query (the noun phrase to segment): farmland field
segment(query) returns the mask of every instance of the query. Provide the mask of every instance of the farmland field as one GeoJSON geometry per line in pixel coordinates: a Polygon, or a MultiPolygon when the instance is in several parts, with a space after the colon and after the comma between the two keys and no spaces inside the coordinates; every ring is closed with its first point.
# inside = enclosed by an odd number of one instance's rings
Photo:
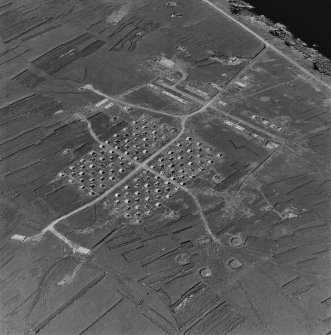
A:
{"type": "MultiPolygon", "coordinates": [[[[15,0],[0,2],[0,334],[79,335],[108,334],[112,335],[289,334],[331,334],[329,253],[330,241],[330,120],[331,92],[328,83],[308,70],[242,25],[233,17],[216,6],[217,1],[197,0],[108,0],[15,0]]],[[[220,0],[223,9],[228,1],[220,0]]]]}

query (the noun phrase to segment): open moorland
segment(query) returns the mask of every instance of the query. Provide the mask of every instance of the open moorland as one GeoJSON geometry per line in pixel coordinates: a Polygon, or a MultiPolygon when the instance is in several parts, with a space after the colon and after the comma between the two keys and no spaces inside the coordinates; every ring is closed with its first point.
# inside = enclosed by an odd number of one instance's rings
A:
{"type": "Polygon", "coordinates": [[[213,3],[206,0],[33,0],[0,0],[0,334],[83,335],[167,334],[171,335],[310,334],[331,334],[330,219],[330,121],[331,91],[328,85],[275,48],[235,21],[213,3]]]}

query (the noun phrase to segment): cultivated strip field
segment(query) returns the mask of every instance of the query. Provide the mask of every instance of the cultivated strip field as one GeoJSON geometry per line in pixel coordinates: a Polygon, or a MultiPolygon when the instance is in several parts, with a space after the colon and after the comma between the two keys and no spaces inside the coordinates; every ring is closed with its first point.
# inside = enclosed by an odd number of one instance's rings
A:
{"type": "Polygon", "coordinates": [[[331,334],[330,251],[330,122],[331,90],[326,83],[218,7],[216,1],[200,0],[163,1],[159,0],[47,0],[25,1],[0,1],[0,333],[53,335],[136,334],[205,335],[226,334],[331,334]]]}

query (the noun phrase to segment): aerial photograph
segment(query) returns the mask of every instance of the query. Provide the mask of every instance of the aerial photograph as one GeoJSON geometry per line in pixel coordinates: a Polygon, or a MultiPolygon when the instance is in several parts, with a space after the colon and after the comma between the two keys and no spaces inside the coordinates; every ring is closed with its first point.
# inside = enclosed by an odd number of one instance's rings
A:
{"type": "Polygon", "coordinates": [[[331,335],[331,37],[331,0],[0,0],[0,335],[331,335]]]}

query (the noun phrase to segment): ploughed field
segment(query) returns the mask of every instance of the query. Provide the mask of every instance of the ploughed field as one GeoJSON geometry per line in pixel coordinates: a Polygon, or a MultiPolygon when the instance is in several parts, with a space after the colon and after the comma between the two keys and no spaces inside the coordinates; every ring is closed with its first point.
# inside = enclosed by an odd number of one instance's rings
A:
{"type": "Polygon", "coordinates": [[[25,1],[0,1],[0,270],[0,334],[211,334],[328,334],[331,330],[329,256],[330,234],[330,91],[308,78],[297,68],[205,1],[194,0],[160,1],[49,0],[25,1]]]}

